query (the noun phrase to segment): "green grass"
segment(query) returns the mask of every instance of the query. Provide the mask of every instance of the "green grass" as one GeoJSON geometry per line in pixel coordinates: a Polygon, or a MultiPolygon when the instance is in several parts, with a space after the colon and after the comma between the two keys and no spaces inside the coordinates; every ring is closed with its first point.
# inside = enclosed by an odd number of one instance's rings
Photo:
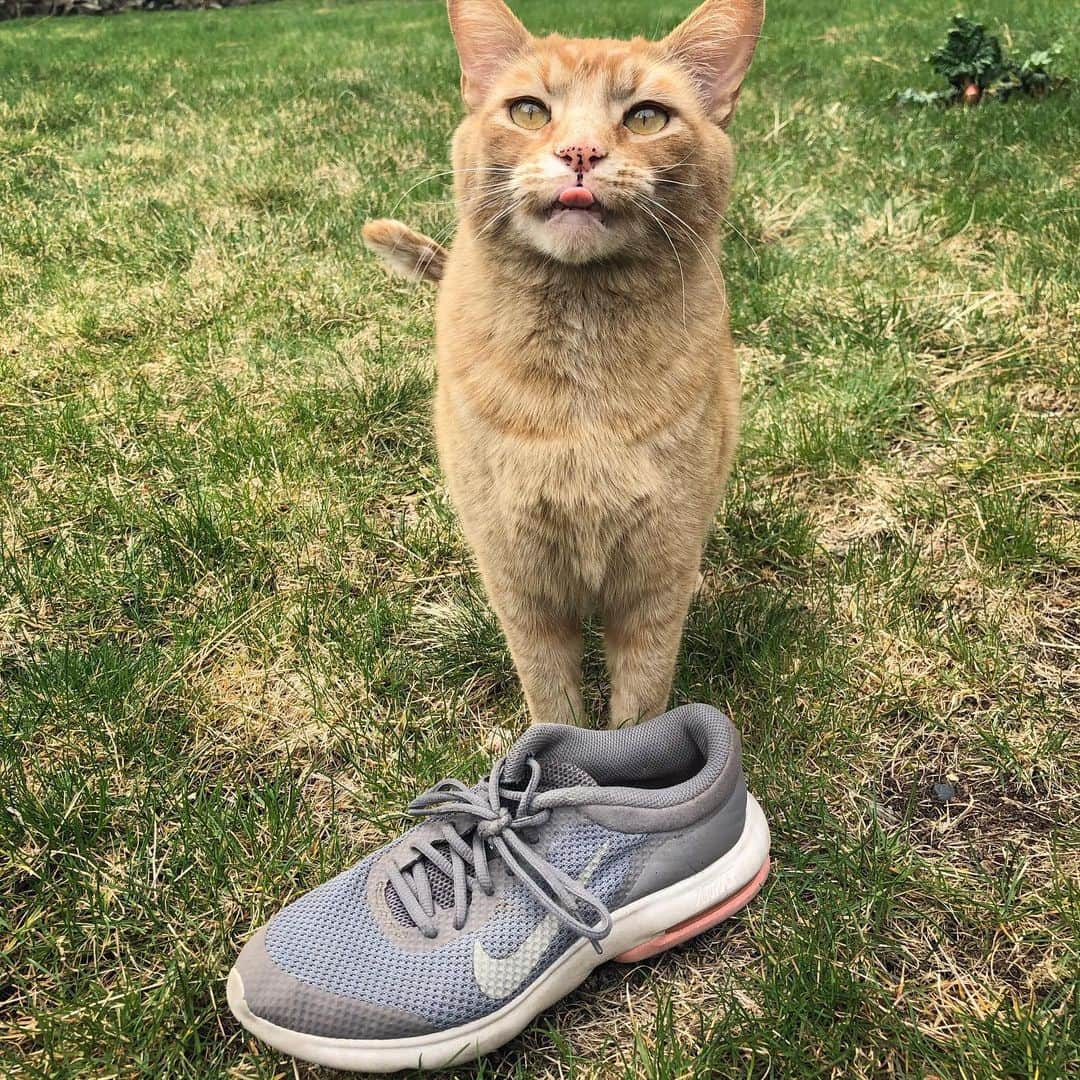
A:
{"type": "MultiPolygon", "coordinates": [[[[10,23],[0,28],[0,372],[0,1072],[24,1077],[314,1077],[245,1037],[224,1008],[223,978],[245,936],[286,901],[397,832],[406,799],[448,773],[473,775],[526,723],[511,666],[440,482],[428,421],[433,293],[386,278],[361,249],[360,224],[390,211],[434,235],[453,227],[446,177],[447,139],[459,114],[455,59],[439,2],[286,2],[253,9],[10,23]]],[[[606,968],[482,1069],[482,1076],[1059,1078],[1080,1067],[1080,346],[1080,95],[966,111],[897,111],[889,92],[928,79],[921,59],[945,32],[944,9],[928,0],[771,0],[766,34],[733,127],[741,164],[725,263],[747,392],[743,446],[686,634],[675,694],[725,705],[744,731],[748,772],[773,824],[775,872],[759,901],[723,930],[634,970],[606,968]],[[947,777],[957,796],[939,806],[929,786],[947,777]]],[[[673,0],[523,1],[518,8],[535,29],[624,34],[666,31],[690,6],[673,0]]],[[[1079,5],[982,2],[976,12],[1021,50],[1062,39],[1064,70],[1080,76],[1079,5]]]]}

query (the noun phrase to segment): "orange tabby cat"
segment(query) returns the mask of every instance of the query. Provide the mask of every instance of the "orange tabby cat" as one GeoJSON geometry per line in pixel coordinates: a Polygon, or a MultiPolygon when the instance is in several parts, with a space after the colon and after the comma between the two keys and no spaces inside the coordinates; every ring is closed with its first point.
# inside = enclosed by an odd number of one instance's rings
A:
{"type": "Polygon", "coordinates": [[[501,0],[449,0],[449,16],[461,63],[463,95],[469,112],[452,141],[459,229],[450,252],[396,222],[372,222],[364,231],[369,244],[402,272],[441,280],[437,319],[436,439],[450,491],[512,653],[534,722],[581,722],[581,622],[592,611],[601,617],[611,686],[611,724],[653,717],[667,705],[685,616],[697,581],[702,550],[732,460],[738,428],[739,378],[728,329],[728,311],[714,249],[718,223],[729,197],[733,155],[726,132],[763,21],[764,0],[708,0],[662,42],[533,38],[501,0]]]}

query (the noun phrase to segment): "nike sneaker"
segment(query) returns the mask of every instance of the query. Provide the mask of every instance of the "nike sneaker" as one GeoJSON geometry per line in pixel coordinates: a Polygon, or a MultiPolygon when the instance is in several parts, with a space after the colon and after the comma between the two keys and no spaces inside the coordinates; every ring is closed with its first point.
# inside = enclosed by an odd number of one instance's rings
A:
{"type": "Polygon", "coordinates": [[[745,788],[738,733],[727,717],[707,705],[686,705],[636,727],[599,731],[559,725],[532,726],[474,787],[446,779],[413,801],[408,811],[423,820],[408,833],[285,908],[249,940],[228,977],[227,998],[234,1015],[251,1033],[280,1051],[337,1069],[376,1072],[466,1064],[517,1035],[533,1018],[577,987],[596,966],[608,960],[634,963],[678,944],[729,917],[757,894],[768,872],[769,830],[761,808],[745,788]]]}

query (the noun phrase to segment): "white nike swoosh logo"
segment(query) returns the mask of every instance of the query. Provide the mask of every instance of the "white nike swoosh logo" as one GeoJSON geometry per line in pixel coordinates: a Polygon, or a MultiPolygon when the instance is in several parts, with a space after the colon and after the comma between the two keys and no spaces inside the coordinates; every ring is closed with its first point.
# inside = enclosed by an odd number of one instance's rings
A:
{"type": "MultiPolygon", "coordinates": [[[[478,938],[474,943],[473,967],[476,982],[484,994],[496,1000],[510,997],[520,988],[539,960],[555,939],[561,924],[556,916],[547,914],[536,926],[518,947],[505,958],[495,958],[489,955],[478,938]]],[[[585,867],[577,881],[586,886],[608,852],[609,843],[605,842],[585,867]]]]}

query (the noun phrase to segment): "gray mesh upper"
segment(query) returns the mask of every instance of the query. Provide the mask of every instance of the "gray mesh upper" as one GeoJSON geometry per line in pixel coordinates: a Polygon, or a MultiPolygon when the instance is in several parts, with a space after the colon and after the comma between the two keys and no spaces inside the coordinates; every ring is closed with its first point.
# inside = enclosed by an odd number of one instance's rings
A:
{"type": "MultiPolygon", "coordinates": [[[[476,933],[455,934],[443,945],[425,949],[419,935],[415,950],[385,936],[366,900],[367,876],[378,852],[285,908],[267,927],[266,950],[273,963],[288,975],[319,990],[417,1014],[439,1029],[467,1022],[495,1009],[498,1004],[481,991],[473,976],[474,940],[478,939],[492,957],[505,956],[512,952],[547,914],[522,886],[511,882],[487,923],[476,933]]],[[[549,862],[575,877],[604,842],[609,844],[607,856],[588,887],[605,905],[615,903],[648,836],[613,832],[598,825],[583,823],[561,828],[546,856],[549,862]]],[[[573,935],[561,930],[524,983],[528,984],[545,969],[544,957],[557,955],[570,945],[573,935]]]]}

